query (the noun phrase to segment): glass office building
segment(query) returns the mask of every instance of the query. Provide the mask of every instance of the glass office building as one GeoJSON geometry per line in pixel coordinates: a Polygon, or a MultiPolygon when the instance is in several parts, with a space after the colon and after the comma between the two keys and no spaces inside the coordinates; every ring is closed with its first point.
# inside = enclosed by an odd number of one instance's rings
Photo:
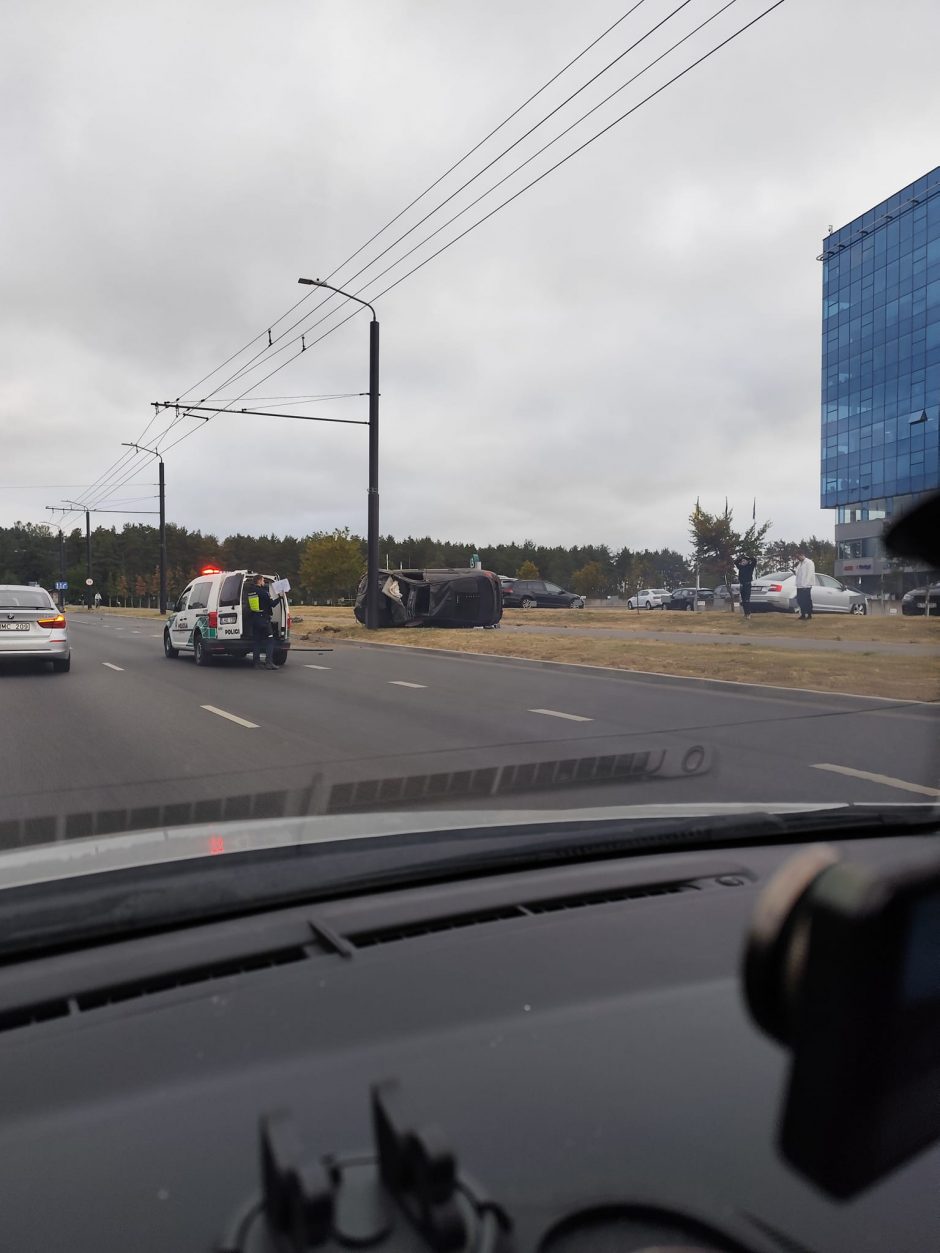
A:
{"type": "Polygon", "coordinates": [[[923,493],[940,488],[940,186],[940,166],[826,237],[820,259],[823,264],[821,430],[821,506],[835,509],[836,574],[871,591],[899,591],[915,585],[923,572],[912,566],[900,570],[886,559],[880,538],[886,520],[910,507],[923,493]]]}

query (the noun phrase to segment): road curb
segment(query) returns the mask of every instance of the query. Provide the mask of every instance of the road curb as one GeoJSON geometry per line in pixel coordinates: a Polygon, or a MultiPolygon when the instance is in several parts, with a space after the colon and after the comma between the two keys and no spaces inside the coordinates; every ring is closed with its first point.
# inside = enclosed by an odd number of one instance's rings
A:
{"type": "Polygon", "coordinates": [[[343,639],[335,642],[355,648],[376,649],[397,649],[412,653],[489,661],[501,664],[516,664],[557,671],[583,670],[597,674],[629,680],[644,679],[669,685],[684,684],[706,689],[715,685],[771,692],[797,693],[832,698],[879,702],[894,705],[934,707],[936,702],[774,685],[696,676],[685,676],[616,667],[608,667],[592,664],[534,659],[507,655],[399,644],[394,642],[367,641],[343,639]]]}

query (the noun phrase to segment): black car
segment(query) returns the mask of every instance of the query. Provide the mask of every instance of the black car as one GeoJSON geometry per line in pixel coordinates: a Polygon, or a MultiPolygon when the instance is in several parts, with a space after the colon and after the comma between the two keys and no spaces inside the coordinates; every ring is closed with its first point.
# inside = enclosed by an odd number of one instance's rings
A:
{"type": "MultiPolygon", "coordinates": [[[[406,627],[429,626],[455,627],[496,626],[501,618],[503,602],[500,582],[496,575],[478,568],[454,569],[379,571],[378,602],[378,626],[383,627],[406,627]]],[[[367,576],[363,576],[359,585],[354,611],[356,619],[365,624],[368,581],[367,576]]]]}
{"type": "Polygon", "coordinates": [[[566,591],[553,583],[538,579],[510,579],[505,576],[500,576],[503,595],[503,603],[506,607],[537,608],[584,608],[584,597],[572,592],[566,591]]]}
{"type": "MultiPolygon", "coordinates": [[[[928,587],[919,587],[910,591],[903,596],[901,603],[902,615],[925,615],[927,610],[928,592],[928,587]]],[[[936,615],[940,616],[940,582],[929,585],[929,611],[931,616],[936,615]]]]}
{"type": "Polygon", "coordinates": [[[674,590],[669,599],[664,601],[662,607],[668,610],[684,610],[691,611],[695,609],[696,597],[700,605],[708,607],[714,602],[714,592],[710,589],[685,587],[674,590]]]}

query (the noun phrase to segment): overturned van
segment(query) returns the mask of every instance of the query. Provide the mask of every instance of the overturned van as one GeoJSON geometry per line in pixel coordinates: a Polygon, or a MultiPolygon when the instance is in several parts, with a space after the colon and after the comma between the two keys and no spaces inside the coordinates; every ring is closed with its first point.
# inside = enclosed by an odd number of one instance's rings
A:
{"type": "MultiPolygon", "coordinates": [[[[376,592],[378,597],[378,624],[383,627],[403,626],[492,627],[498,623],[502,615],[502,597],[500,584],[496,574],[475,568],[457,569],[380,571],[376,592]]],[[[360,582],[355,607],[355,616],[359,622],[365,623],[368,580],[365,575],[360,582]]]]}

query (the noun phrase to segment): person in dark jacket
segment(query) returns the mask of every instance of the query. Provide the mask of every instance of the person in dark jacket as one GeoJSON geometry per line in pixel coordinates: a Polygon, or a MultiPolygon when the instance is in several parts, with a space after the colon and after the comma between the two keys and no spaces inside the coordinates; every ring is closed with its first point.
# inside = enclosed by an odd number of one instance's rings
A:
{"type": "Polygon", "coordinates": [[[248,591],[248,604],[251,617],[252,651],[252,665],[258,668],[260,661],[260,649],[263,641],[265,649],[265,669],[273,670],[277,668],[273,661],[273,652],[275,640],[272,625],[272,618],[274,603],[267,589],[263,575],[256,575],[248,591]]]}
{"type": "Polygon", "coordinates": [[[749,620],[751,613],[751,598],[752,582],[756,563],[754,559],[744,554],[740,554],[736,560],[738,571],[741,604],[745,618],[749,620]]]}

